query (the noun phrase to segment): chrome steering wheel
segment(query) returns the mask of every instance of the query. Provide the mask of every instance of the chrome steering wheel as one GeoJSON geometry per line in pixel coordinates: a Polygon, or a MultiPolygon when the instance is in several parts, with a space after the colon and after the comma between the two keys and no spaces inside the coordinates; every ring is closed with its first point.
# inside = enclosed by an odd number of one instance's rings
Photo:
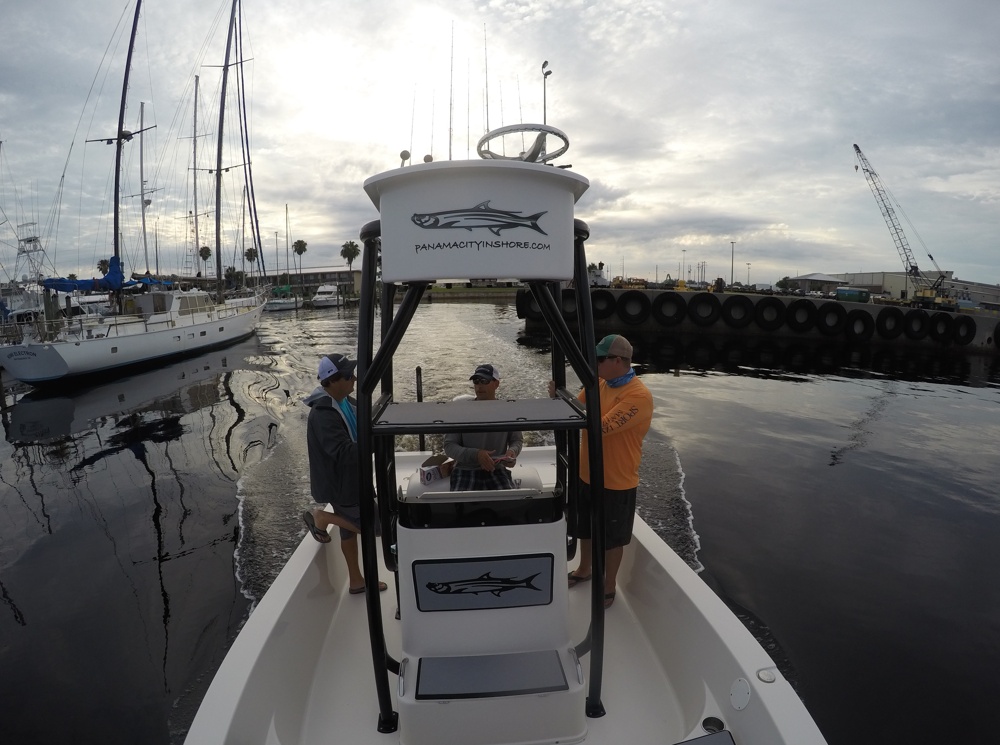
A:
{"type": "Polygon", "coordinates": [[[545,163],[562,155],[568,150],[569,142],[567,135],[553,126],[538,124],[522,123],[504,126],[486,133],[479,141],[477,145],[477,154],[484,159],[498,159],[545,163]],[[515,156],[507,156],[496,153],[487,148],[489,141],[508,135],[521,133],[538,133],[533,144],[528,150],[515,156]],[[558,138],[562,141],[562,147],[551,152],[546,152],[545,144],[548,134],[558,138]]]}

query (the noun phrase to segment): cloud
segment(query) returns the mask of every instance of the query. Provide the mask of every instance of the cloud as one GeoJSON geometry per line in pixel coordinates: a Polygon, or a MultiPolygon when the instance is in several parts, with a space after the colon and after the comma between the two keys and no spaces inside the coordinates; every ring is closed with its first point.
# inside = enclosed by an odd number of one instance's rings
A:
{"type": "MultiPolygon", "coordinates": [[[[346,3],[307,0],[289,5],[247,6],[245,71],[252,100],[252,156],[263,235],[283,238],[287,203],[293,235],[310,243],[306,262],[339,263],[339,246],[377,215],[361,186],[366,177],[399,166],[401,149],[441,159],[467,157],[486,128],[543,118],[568,133],[572,147],[563,160],[592,182],[577,211],[591,226],[588,255],[645,277],[704,261],[708,275],[728,277],[750,262],[755,281],[770,282],[792,272],[895,271],[903,266],[863,175],[855,171],[853,144],[858,143],[914,223],[904,226],[919,260],[930,251],[941,266],[967,278],[997,281],[996,236],[1000,231],[1000,145],[995,134],[1000,95],[1000,56],[995,51],[1000,5],[967,0],[821,3],[658,0],[547,3],[505,0],[346,3]],[[542,83],[542,60],[553,73],[542,83]]],[[[58,254],[66,272],[95,265],[109,244],[106,188],[110,166],[103,146],[80,141],[114,132],[122,61],[121,28],[132,20],[120,1],[45,0],[5,10],[6,37],[14,40],[0,85],[0,137],[27,211],[42,221],[56,195],[74,130],[80,123],[61,199],[58,254]]],[[[183,151],[190,148],[191,81],[200,74],[206,113],[214,106],[227,4],[175,0],[168,8],[150,2],[145,7],[128,118],[135,123],[138,99],[148,101],[157,194],[154,201],[162,249],[176,257],[183,254],[191,190],[183,151]]],[[[129,185],[137,189],[137,158],[129,156],[129,185]]]]}

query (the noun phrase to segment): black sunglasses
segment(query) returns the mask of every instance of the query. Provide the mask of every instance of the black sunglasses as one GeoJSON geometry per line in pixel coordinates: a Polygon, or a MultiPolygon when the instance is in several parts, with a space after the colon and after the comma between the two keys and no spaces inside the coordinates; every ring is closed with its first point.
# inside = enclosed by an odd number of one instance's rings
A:
{"type": "Polygon", "coordinates": [[[492,378],[478,377],[473,377],[471,381],[475,384],[483,385],[491,383],[493,379],[492,378]]]}
{"type": "Polygon", "coordinates": [[[596,359],[597,363],[601,363],[610,358],[621,359],[621,356],[611,355],[605,356],[597,356],[596,359]]]}

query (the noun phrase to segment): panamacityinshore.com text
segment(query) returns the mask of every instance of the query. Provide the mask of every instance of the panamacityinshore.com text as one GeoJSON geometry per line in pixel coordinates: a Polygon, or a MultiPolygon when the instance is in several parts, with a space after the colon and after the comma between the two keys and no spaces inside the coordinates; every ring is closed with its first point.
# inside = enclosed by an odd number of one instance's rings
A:
{"type": "Polygon", "coordinates": [[[414,244],[415,254],[424,251],[432,251],[458,249],[474,249],[478,251],[486,249],[511,249],[534,250],[552,250],[551,244],[526,241],[486,240],[470,240],[466,241],[454,241],[431,243],[414,244]]]}

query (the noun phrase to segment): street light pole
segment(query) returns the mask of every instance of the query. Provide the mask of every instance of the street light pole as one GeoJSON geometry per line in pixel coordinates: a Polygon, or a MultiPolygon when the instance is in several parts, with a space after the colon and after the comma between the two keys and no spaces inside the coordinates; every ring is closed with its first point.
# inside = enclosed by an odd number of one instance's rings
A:
{"type": "Polygon", "coordinates": [[[750,283],[750,272],[751,262],[746,262],[747,270],[747,284],[749,287],[750,283]]]}
{"type": "Polygon", "coordinates": [[[547,77],[552,74],[552,70],[547,70],[548,64],[548,60],[542,62],[541,68],[543,81],[543,124],[547,124],[547,88],[546,90],[547,77]]]}
{"type": "Polygon", "coordinates": [[[730,285],[734,284],[734,262],[735,242],[731,240],[731,278],[730,285]]]}

